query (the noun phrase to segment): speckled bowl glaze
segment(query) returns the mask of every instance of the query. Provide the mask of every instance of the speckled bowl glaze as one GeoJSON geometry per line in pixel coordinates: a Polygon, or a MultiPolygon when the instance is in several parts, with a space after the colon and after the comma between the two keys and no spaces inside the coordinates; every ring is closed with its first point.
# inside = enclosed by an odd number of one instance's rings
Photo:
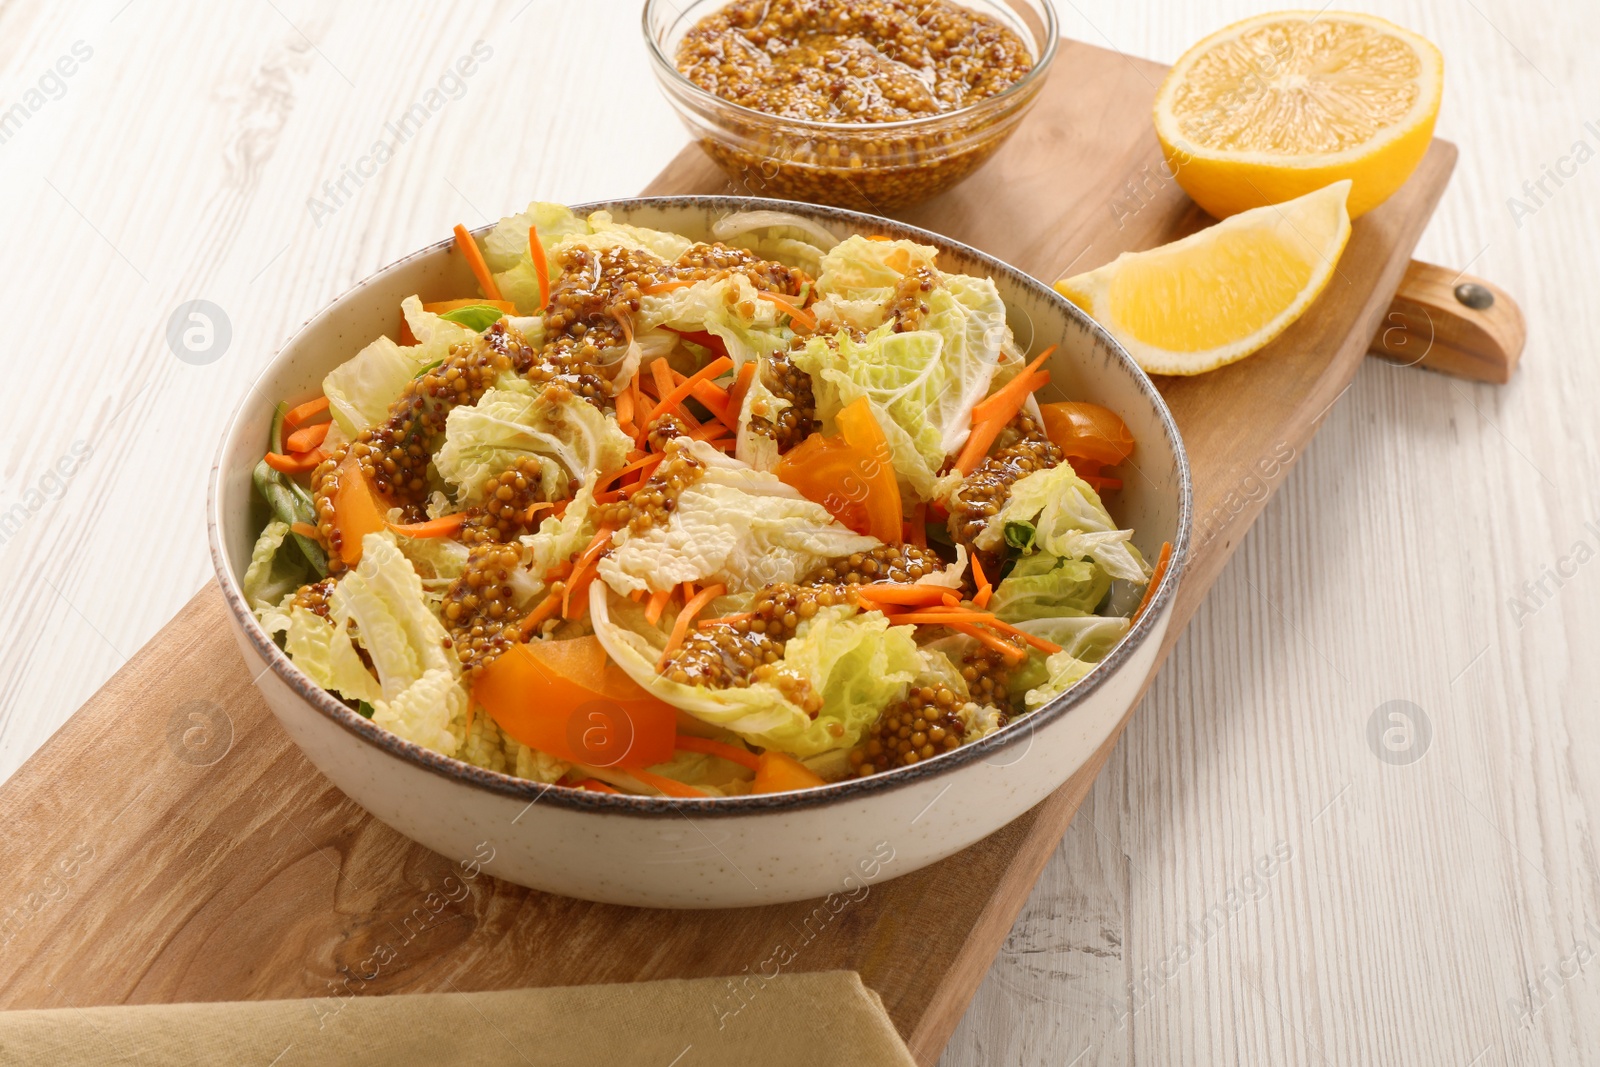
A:
{"type": "Polygon", "coordinates": [[[212,554],[239,648],[268,705],[310,761],[361,806],[408,837],[456,860],[483,859],[493,875],[547,892],[604,902],[670,908],[740,907],[814,898],[905,874],[957,852],[1019,816],[1067,780],[1105,741],[1141,693],[1167,629],[1191,534],[1191,491],[1187,462],[1173,420],[1148,378],[1104,331],[1046,285],[974,249],[892,220],[832,208],[736,197],[671,197],[582,205],[579,214],[604,208],[623,221],[706,238],[717,219],[745,209],[783,210],[807,216],[843,237],[855,232],[908,238],[938,247],[943,270],[993,277],[1006,301],[1018,342],[1034,352],[1056,342],[1044,399],[1090,399],[1122,414],[1139,444],[1110,508],[1149,558],[1168,540],[1175,545],[1173,561],[1145,614],[1103,662],[1062,698],[980,741],[914,766],[804,792],[693,800],[608,795],[537,784],[474,767],[401,740],[369,722],[305,678],[261,628],[243,600],[240,583],[256,534],[250,475],[264,448],[274,403],[314,397],[325,374],[378,335],[394,330],[402,298],[444,299],[475,291],[470,271],[448,240],[414,253],[353,288],[302,327],[263,372],[228,424],[212,476],[207,510],[212,554]]]}

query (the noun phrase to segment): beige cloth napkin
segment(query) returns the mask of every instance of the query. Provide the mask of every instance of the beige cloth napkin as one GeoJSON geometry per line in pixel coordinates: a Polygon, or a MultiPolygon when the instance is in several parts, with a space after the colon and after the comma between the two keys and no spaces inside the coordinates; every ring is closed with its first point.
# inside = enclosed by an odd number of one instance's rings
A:
{"type": "Polygon", "coordinates": [[[529,1065],[533,1067],[811,1067],[833,1064],[915,1067],[878,998],[853,971],[792,974],[743,983],[741,997],[726,978],[501,991],[270,1001],[22,1010],[0,1013],[0,1064],[39,1067],[139,1064],[286,1067],[315,1064],[362,1065],[529,1065]]]}

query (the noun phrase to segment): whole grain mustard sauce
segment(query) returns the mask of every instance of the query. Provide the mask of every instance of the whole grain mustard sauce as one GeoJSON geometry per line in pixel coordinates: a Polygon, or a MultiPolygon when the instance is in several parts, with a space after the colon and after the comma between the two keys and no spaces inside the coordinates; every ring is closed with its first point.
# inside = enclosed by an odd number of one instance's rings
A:
{"type": "Polygon", "coordinates": [[[737,0],[697,23],[679,44],[676,66],[695,85],[732,103],[778,117],[837,123],[882,123],[927,117],[953,111],[1001,93],[1024,77],[1034,65],[1027,45],[1016,33],[990,16],[944,0],[737,0]]]}

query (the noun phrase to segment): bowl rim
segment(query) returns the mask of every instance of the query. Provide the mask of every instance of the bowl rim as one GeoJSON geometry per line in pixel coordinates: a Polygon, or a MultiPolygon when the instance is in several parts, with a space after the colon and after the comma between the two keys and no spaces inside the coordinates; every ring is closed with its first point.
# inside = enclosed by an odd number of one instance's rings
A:
{"type": "Polygon", "coordinates": [[[663,51],[651,29],[651,14],[669,0],[646,0],[641,17],[641,27],[651,59],[659,77],[665,77],[677,87],[685,91],[701,105],[728,109],[742,116],[749,123],[770,124],[842,135],[848,133],[877,134],[883,131],[902,132],[913,135],[919,130],[934,127],[948,120],[982,110],[1004,110],[1004,105],[1019,97],[1026,101],[1029,88],[1043,81],[1057,54],[1060,44],[1060,22],[1052,0],[1034,0],[1043,8],[1045,44],[1029,72],[1001,92],[955,110],[931,116],[887,122],[829,122],[780,116],[741,105],[706,90],[689,79],[663,51]]]}
{"type": "MultiPolygon", "coordinates": [[[[234,577],[223,541],[220,507],[222,464],[262,385],[306,333],[345,300],[402,265],[447,249],[455,242],[448,237],[391,262],[349,287],[307,319],[282,345],[250,385],[228,419],[210,474],[207,498],[208,539],[215,574],[234,622],[267,666],[254,680],[257,686],[268,670],[304,702],[335,724],[385,752],[434,774],[532,805],[542,801],[563,809],[633,817],[729,816],[785,813],[860,799],[942,777],[1019,744],[1031,744],[1033,732],[1055,722],[1091,696],[1125,665],[1157,631],[1175,598],[1189,554],[1193,517],[1192,477],[1185,446],[1170,410],[1147,374],[1105,329],[1048,285],[997,258],[951,238],[897,220],[841,208],[770,199],[724,195],[683,195],[615,199],[571,206],[577,215],[642,206],[784,211],[837,221],[859,232],[891,233],[973,258],[987,270],[1054,304],[1066,317],[1098,339],[1130,371],[1136,387],[1151,405],[1173,449],[1178,479],[1178,522],[1172,556],[1160,585],[1131,629],[1082,680],[1051,702],[979,740],[918,763],[805,790],[726,797],[683,798],[609,794],[547,784],[482,768],[409,742],[366,719],[304,675],[261,626],[234,577]]],[[[475,237],[493,229],[491,222],[472,231],[475,237]]]]}

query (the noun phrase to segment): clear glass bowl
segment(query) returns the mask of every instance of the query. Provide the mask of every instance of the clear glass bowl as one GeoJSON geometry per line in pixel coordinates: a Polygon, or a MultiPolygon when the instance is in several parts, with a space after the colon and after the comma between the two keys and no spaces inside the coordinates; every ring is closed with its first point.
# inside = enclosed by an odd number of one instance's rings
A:
{"type": "Polygon", "coordinates": [[[700,20],[727,5],[728,0],[646,0],[642,24],[658,82],[691,133],[715,162],[728,174],[740,194],[814,202],[881,214],[923,202],[966,178],[991,157],[1035,102],[1057,50],[1059,26],[1051,0],[955,0],[962,6],[991,15],[1018,33],[1032,47],[1034,69],[1007,90],[965,108],[930,117],[887,123],[834,123],[781,118],[735,104],[698,87],[676,68],[675,59],[681,38],[700,20]]]}

